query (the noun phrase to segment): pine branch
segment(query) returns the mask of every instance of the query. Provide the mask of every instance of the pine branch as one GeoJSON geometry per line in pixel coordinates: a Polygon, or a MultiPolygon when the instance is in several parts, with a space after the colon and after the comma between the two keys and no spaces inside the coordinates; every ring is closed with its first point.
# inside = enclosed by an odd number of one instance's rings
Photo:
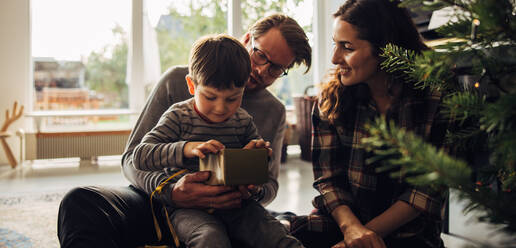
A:
{"type": "Polygon", "coordinates": [[[481,210],[480,221],[488,221],[495,224],[504,224],[507,232],[516,233],[516,213],[513,209],[516,203],[516,25],[516,0],[403,0],[401,5],[412,9],[435,10],[445,7],[453,7],[454,11],[448,23],[437,30],[445,37],[451,37],[450,42],[436,47],[419,55],[391,45],[384,48],[382,68],[398,78],[415,85],[417,89],[430,88],[434,90],[440,90],[445,97],[442,113],[454,121],[454,125],[447,130],[447,140],[471,164],[452,157],[424,142],[410,133],[378,120],[369,129],[371,136],[365,140],[365,147],[376,155],[367,161],[385,164],[378,171],[387,171],[393,176],[399,177],[401,173],[409,183],[420,186],[426,186],[436,189],[445,186],[457,189],[461,198],[469,201],[465,211],[481,210]],[[477,181],[472,181],[473,174],[477,181]]]}
{"type": "MultiPolygon", "coordinates": [[[[463,90],[463,85],[458,82],[457,77],[461,75],[471,75],[491,82],[491,87],[496,87],[496,91],[508,93],[511,92],[516,92],[516,84],[509,80],[516,78],[516,74],[512,75],[516,69],[516,47],[503,45],[495,47],[491,44],[486,45],[482,47],[477,43],[473,44],[465,41],[454,41],[438,46],[433,50],[425,51],[422,56],[416,54],[412,52],[390,44],[385,47],[381,55],[384,59],[381,67],[396,77],[407,82],[413,82],[417,89],[422,89],[429,87],[434,90],[440,90],[445,94],[463,90]]],[[[496,95],[490,94],[489,97],[499,97],[496,95]]],[[[492,89],[490,93],[495,93],[492,89]]]]}
{"type": "Polygon", "coordinates": [[[382,50],[382,54],[380,56],[384,58],[384,60],[381,64],[381,68],[385,70],[389,73],[394,75],[395,77],[404,81],[414,81],[418,79],[412,76],[415,70],[415,66],[414,61],[416,57],[415,51],[407,50],[393,44],[387,44],[385,48],[382,50]]]}
{"type": "Polygon", "coordinates": [[[463,152],[470,151],[476,148],[479,148],[479,150],[486,150],[487,144],[485,143],[486,137],[486,133],[480,129],[478,125],[471,124],[470,126],[458,128],[458,130],[454,131],[447,131],[445,138],[445,143],[448,145],[453,145],[454,149],[454,153],[462,154],[463,152]]]}
{"type": "Polygon", "coordinates": [[[491,133],[495,132],[499,134],[503,134],[506,132],[514,130],[516,127],[516,95],[504,95],[497,101],[493,103],[486,105],[482,118],[480,118],[481,128],[486,130],[487,132],[491,133]]]}
{"type": "Polygon", "coordinates": [[[460,199],[468,199],[470,203],[465,211],[480,210],[485,214],[480,216],[480,221],[488,221],[495,224],[503,224],[505,231],[516,233],[516,212],[509,206],[516,206],[516,194],[511,191],[495,192],[488,185],[476,184],[471,181],[472,170],[465,162],[454,158],[448,155],[441,149],[437,149],[412,133],[395,127],[393,122],[388,123],[382,119],[377,119],[373,125],[366,125],[371,137],[362,139],[365,149],[376,153],[379,151],[383,159],[374,158],[366,162],[380,161],[385,163],[392,176],[398,177],[402,172],[408,183],[418,186],[428,186],[434,189],[438,189],[444,186],[458,190],[460,199]]]}
{"type": "Polygon", "coordinates": [[[472,28],[471,24],[474,19],[479,20],[480,24],[476,31],[476,38],[475,43],[482,43],[487,44],[502,41],[509,44],[514,44],[516,37],[516,16],[513,14],[516,8],[514,1],[508,0],[465,0],[461,1],[451,0],[441,0],[431,1],[418,0],[414,1],[405,1],[401,4],[412,9],[433,10],[438,10],[445,7],[454,7],[454,11],[449,22],[437,29],[437,32],[444,37],[460,38],[469,40],[471,36],[472,28]],[[436,6],[434,9],[428,6],[436,6]]]}
{"type": "Polygon", "coordinates": [[[471,26],[471,22],[472,22],[471,18],[457,14],[454,16],[455,20],[447,22],[447,23],[437,28],[436,31],[438,34],[444,37],[451,37],[465,40],[469,40],[470,38],[471,26]]]}
{"type": "Polygon", "coordinates": [[[513,12],[515,9],[514,3],[509,0],[476,0],[471,2],[469,6],[472,18],[480,20],[479,32],[480,38],[490,41],[498,41],[507,39],[513,41],[516,37],[515,31],[516,18],[513,12]]]}
{"type": "Polygon", "coordinates": [[[472,2],[469,0],[437,0],[444,3],[445,3],[450,6],[455,6],[459,7],[463,9],[467,9],[468,7],[468,3],[472,2]]]}
{"type": "MultiPolygon", "coordinates": [[[[445,154],[444,150],[439,150],[431,145],[424,142],[421,138],[417,137],[412,133],[405,130],[396,128],[393,122],[388,123],[382,119],[377,119],[374,124],[365,126],[371,136],[362,140],[367,150],[377,153],[381,151],[381,155],[388,158],[387,164],[403,167],[403,171],[416,175],[427,175],[424,182],[410,178],[406,179],[415,185],[427,185],[431,183],[439,185],[446,185],[452,188],[462,188],[466,185],[470,184],[471,169],[462,161],[456,160],[445,154]],[[438,174],[438,178],[433,176],[438,174]]],[[[373,160],[368,160],[369,164],[373,160]]],[[[396,173],[392,175],[400,175],[396,173]]]]}
{"type": "Polygon", "coordinates": [[[431,51],[425,52],[424,56],[417,55],[414,51],[408,50],[392,44],[387,44],[380,56],[384,58],[384,60],[381,64],[381,68],[396,78],[406,82],[413,82],[416,89],[422,89],[429,88],[433,90],[449,90],[451,85],[446,82],[455,75],[449,69],[449,64],[451,61],[443,54],[431,51]]]}
{"type": "Polygon", "coordinates": [[[401,5],[399,6],[411,9],[419,9],[427,11],[433,11],[441,9],[445,7],[454,6],[462,8],[466,8],[468,6],[466,5],[460,1],[446,0],[436,0],[432,1],[426,0],[405,0],[399,4],[401,5]]]}
{"type": "Polygon", "coordinates": [[[516,95],[503,95],[498,101],[486,105],[486,108],[480,121],[480,128],[488,133],[490,137],[489,142],[492,152],[491,158],[492,164],[496,169],[498,178],[501,184],[502,190],[516,190],[516,105],[516,95]]]}
{"type": "Polygon", "coordinates": [[[449,119],[458,121],[461,126],[465,121],[469,119],[478,120],[480,119],[485,108],[486,98],[482,96],[476,94],[472,94],[468,92],[460,92],[450,95],[443,100],[443,109],[441,113],[445,115],[449,119]]]}

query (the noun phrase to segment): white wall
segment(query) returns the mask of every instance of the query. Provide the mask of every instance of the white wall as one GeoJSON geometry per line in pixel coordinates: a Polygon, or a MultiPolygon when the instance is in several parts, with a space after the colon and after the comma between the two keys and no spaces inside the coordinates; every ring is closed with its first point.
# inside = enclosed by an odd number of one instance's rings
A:
{"type": "MultiPolygon", "coordinates": [[[[29,101],[31,76],[30,39],[30,0],[2,0],[0,3],[0,97],[0,126],[5,121],[5,109],[12,109],[12,104],[16,101],[26,107],[30,106],[29,101]]],[[[19,159],[19,143],[16,136],[8,138],[8,142],[18,161],[19,159]]],[[[14,123],[8,128],[13,133],[20,128],[25,128],[27,121],[23,117],[14,123]]],[[[0,148],[0,165],[4,165],[8,163],[6,157],[2,148],[0,148]]]]}

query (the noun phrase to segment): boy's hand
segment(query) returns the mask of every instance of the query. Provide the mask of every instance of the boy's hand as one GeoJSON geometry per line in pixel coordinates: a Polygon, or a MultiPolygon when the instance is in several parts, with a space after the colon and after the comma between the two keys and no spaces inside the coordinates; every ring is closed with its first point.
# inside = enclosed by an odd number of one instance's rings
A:
{"type": "Polygon", "coordinates": [[[188,142],[184,145],[183,152],[184,157],[189,158],[197,157],[201,158],[205,158],[205,154],[212,153],[216,153],[225,148],[223,144],[216,140],[208,140],[210,141],[202,142],[188,142]]]}
{"type": "Polygon", "coordinates": [[[272,154],[272,150],[270,147],[270,143],[269,141],[265,141],[262,139],[254,139],[256,140],[251,140],[248,144],[243,147],[243,149],[251,149],[262,148],[266,148],[268,151],[268,156],[271,156],[272,154]]]}

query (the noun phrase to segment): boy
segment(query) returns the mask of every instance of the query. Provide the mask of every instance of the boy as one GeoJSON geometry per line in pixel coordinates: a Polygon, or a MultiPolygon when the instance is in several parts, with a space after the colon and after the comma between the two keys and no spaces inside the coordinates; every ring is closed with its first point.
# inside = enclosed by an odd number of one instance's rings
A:
{"type": "MultiPolygon", "coordinates": [[[[268,148],[269,144],[260,139],[251,117],[246,111],[240,108],[245,84],[249,77],[251,71],[249,54],[239,41],[226,35],[216,35],[202,38],[195,43],[190,54],[189,73],[186,77],[189,91],[195,97],[172,105],[162,116],[158,123],[142,140],[133,152],[133,165],[140,170],[161,171],[166,168],[184,168],[190,171],[199,171],[198,157],[203,158],[206,153],[215,153],[225,148],[268,148]]],[[[205,211],[196,209],[169,209],[171,224],[177,233],[178,238],[189,247],[231,247],[230,238],[243,242],[246,246],[257,247],[302,247],[301,243],[287,233],[281,224],[268,214],[266,210],[254,200],[243,200],[240,208],[225,210],[218,210],[211,214],[205,211]]],[[[207,208],[213,207],[208,204],[207,208]]]]}

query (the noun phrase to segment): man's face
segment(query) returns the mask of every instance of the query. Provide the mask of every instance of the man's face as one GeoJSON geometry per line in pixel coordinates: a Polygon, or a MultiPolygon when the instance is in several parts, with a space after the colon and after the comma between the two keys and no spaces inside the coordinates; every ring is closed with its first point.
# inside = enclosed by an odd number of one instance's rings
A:
{"type": "Polygon", "coordinates": [[[292,49],[288,46],[286,41],[277,28],[272,28],[263,35],[255,40],[254,41],[254,48],[259,49],[270,63],[259,65],[254,62],[253,57],[257,55],[253,53],[253,49],[251,40],[253,37],[246,35],[243,42],[244,46],[247,47],[251,57],[251,74],[249,79],[245,86],[246,91],[256,91],[264,89],[271,85],[281,75],[271,75],[269,68],[272,62],[275,66],[280,66],[286,69],[293,63],[295,57],[292,49]]]}

